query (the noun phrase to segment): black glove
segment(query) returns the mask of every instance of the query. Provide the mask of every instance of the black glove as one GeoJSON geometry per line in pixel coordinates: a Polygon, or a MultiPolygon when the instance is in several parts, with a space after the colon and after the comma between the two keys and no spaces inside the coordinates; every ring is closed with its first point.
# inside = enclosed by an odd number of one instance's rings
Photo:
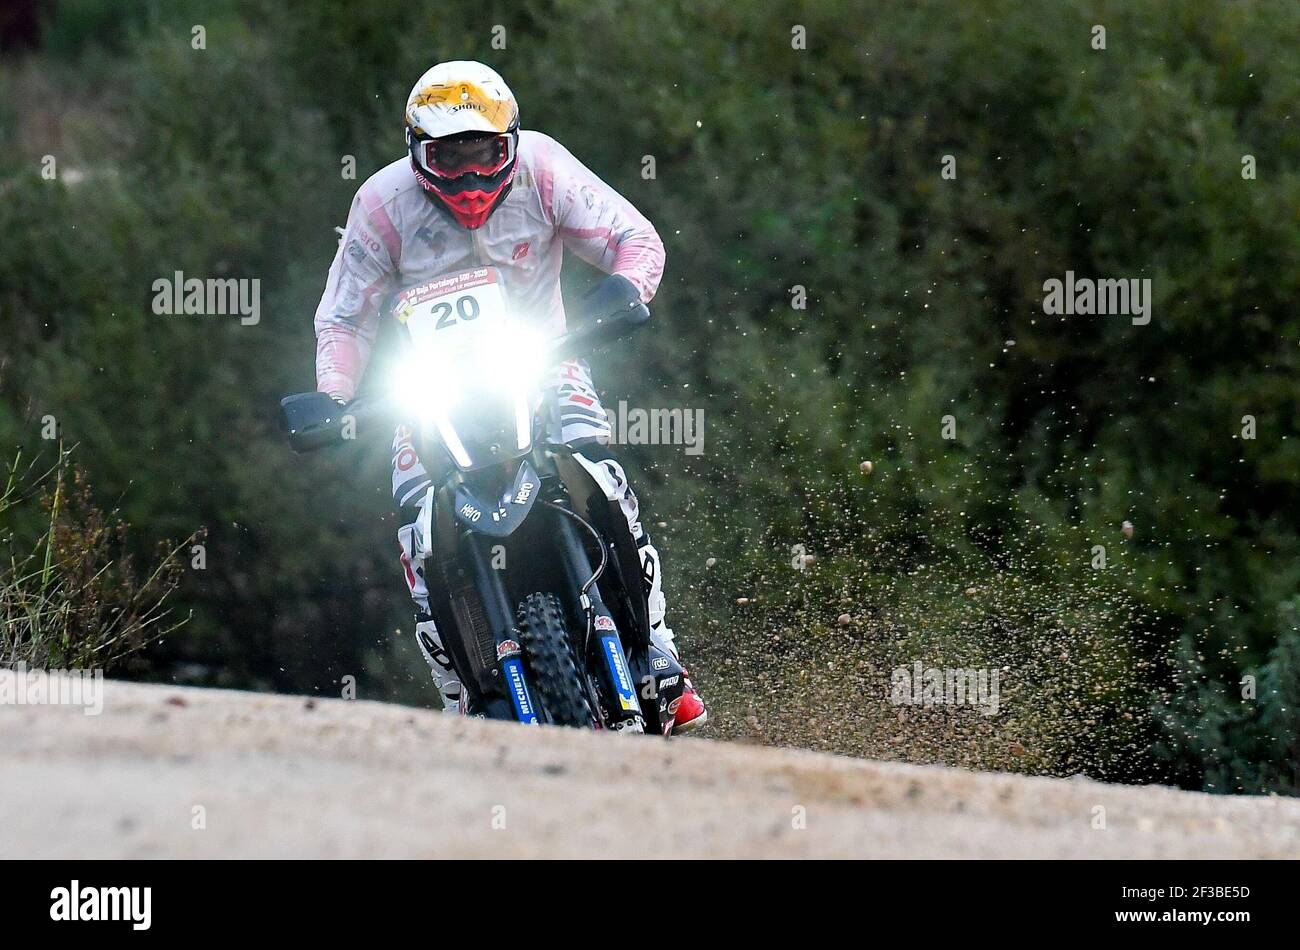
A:
{"type": "Polygon", "coordinates": [[[626,277],[615,274],[607,277],[592,287],[582,298],[579,308],[579,317],[584,321],[605,320],[612,316],[631,309],[641,303],[639,291],[626,277]]]}

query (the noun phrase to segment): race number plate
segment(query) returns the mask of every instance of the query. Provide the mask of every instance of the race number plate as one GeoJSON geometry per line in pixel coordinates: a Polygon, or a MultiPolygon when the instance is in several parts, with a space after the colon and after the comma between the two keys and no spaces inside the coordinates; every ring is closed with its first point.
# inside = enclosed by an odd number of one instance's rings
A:
{"type": "Polygon", "coordinates": [[[494,327],[506,317],[506,301],[496,270],[490,267],[481,267],[443,276],[407,289],[400,294],[393,312],[398,320],[406,325],[417,343],[437,343],[442,347],[453,344],[456,337],[476,336],[494,327]]]}

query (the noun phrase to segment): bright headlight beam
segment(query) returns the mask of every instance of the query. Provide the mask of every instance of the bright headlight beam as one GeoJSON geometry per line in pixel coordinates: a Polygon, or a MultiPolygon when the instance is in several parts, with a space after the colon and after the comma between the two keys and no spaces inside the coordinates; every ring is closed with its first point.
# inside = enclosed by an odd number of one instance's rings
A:
{"type": "Polygon", "coordinates": [[[528,325],[512,323],[490,342],[480,339],[476,348],[440,351],[430,347],[416,347],[401,359],[390,386],[390,394],[407,418],[435,425],[441,439],[459,465],[469,466],[469,456],[449,418],[450,409],[460,395],[485,384],[512,397],[515,404],[516,447],[522,451],[530,445],[532,434],[532,394],[539,387],[548,368],[548,336],[528,325]]]}

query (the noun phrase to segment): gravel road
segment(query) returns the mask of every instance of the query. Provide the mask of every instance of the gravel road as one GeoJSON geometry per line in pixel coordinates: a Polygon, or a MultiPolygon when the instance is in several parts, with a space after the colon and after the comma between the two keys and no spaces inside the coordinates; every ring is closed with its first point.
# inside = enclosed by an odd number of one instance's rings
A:
{"type": "Polygon", "coordinates": [[[385,704],[107,682],[99,717],[72,707],[2,706],[0,718],[0,857],[418,857],[997,857],[1300,857],[1300,799],[1214,796],[1156,787],[1111,786],[1081,779],[1048,779],[866,761],[815,753],[695,740],[644,739],[474,721],[385,704]]]}

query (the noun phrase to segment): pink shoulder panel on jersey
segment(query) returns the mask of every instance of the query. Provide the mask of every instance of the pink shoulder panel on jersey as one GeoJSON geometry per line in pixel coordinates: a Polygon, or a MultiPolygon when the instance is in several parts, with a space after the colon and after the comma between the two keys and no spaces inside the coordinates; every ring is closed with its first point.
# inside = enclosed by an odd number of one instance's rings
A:
{"type": "Polygon", "coordinates": [[[565,245],[585,260],[608,273],[624,276],[637,288],[644,302],[651,300],[662,277],[665,260],[664,245],[650,222],[629,202],[588,169],[561,145],[549,137],[539,135],[532,169],[542,206],[565,245]]]}

